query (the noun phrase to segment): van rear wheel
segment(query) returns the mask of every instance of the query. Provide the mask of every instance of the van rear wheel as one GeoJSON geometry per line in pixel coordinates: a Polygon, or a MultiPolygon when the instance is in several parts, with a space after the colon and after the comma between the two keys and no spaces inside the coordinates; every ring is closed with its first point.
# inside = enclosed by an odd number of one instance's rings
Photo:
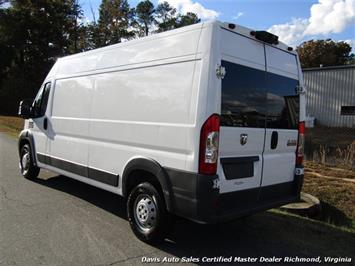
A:
{"type": "Polygon", "coordinates": [[[40,167],[39,169],[36,165],[35,166],[32,157],[32,152],[29,144],[25,144],[21,147],[20,154],[20,169],[21,173],[24,177],[28,179],[32,179],[37,177],[40,171],[40,167]]]}
{"type": "Polygon", "coordinates": [[[172,222],[172,218],[166,209],[163,197],[153,185],[148,182],[144,182],[135,187],[131,192],[128,198],[127,207],[128,219],[132,230],[137,237],[144,242],[151,243],[163,240],[171,228],[172,222]]]}

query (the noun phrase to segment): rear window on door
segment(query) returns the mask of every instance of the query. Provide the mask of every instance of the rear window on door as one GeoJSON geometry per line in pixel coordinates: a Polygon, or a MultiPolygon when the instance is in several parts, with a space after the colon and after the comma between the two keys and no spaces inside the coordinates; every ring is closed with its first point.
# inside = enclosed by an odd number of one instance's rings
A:
{"type": "Polygon", "coordinates": [[[266,107],[265,78],[265,71],[255,69],[225,61],[222,61],[222,66],[224,66],[227,72],[225,76],[222,80],[222,89],[221,122],[221,126],[240,127],[251,127],[264,128],[265,126],[266,107]]]}
{"type": "Polygon", "coordinates": [[[298,84],[298,80],[293,79],[286,77],[267,72],[266,77],[267,105],[267,117],[266,128],[292,129],[296,129],[298,127],[299,115],[299,95],[296,94],[298,84]]]}
{"type": "Polygon", "coordinates": [[[222,61],[222,66],[226,67],[226,74],[222,82],[221,126],[238,127],[251,127],[262,128],[266,127],[270,128],[293,129],[297,128],[299,117],[299,98],[296,92],[298,82],[297,80],[241,65],[225,61],[222,61]]]}

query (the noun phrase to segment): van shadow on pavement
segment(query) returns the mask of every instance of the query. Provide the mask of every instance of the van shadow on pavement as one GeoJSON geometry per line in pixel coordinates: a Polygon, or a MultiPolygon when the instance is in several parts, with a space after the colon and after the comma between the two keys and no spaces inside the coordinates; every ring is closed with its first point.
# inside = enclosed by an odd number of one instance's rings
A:
{"type": "MultiPolygon", "coordinates": [[[[336,257],[340,256],[349,257],[353,254],[352,249],[355,245],[355,234],[339,230],[329,226],[294,216],[285,215],[281,213],[269,212],[263,212],[252,216],[223,224],[209,225],[201,225],[182,219],[178,219],[172,232],[164,242],[154,246],[172,256],[183,257],[217,257],[222,256],[227,257],[231,256],[236,257],[270,257],[274,256],[278,257],[293,256],[303,257],[332,256],[336,257]]],[[[72,195],[88,202],[121,218],[126,219],[126,202],[122,197],[61,175],[45,179],[35,179],[34,182],[72,195]]]]}

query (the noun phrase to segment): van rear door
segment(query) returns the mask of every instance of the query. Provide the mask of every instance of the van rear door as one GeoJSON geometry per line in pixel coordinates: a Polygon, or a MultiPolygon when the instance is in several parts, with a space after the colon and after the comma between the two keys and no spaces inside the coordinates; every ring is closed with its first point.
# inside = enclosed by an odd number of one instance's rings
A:
{"type": "Polygon", "coordinates": [[[240,191],[240,200],[231,202],[231,207],[239,206],[245,208],[257,202],[261,181],[263,160],[262,156],[264,147],[266,112],[266,95],[264,83],[265,79],[265,56],[263,43],[251,39],[223,29],[221,31],[221,40],[220,44],[222,53],[221,64],[226,70],[226,74],[221,83],[221,120],[219,148],[219,154],[220,158],[217,172],[220,179],[220,192],[224,193],[236,191],[240,191]]]}
{"type": "Polygon", "coordinates": [[[292,184],[295,168],[295,153],[297,145],[297,129],[299,118],[299,95],[297,95],[297,87],[299,83],[297,57],[293,54],[230,31],[222,29],[220,46],[222,51],[221,64],[226,69],[226,74],[221,83],[221,119],[219,155],[220,158],[217,173],[220,178],[220,193],[242,191],[240,201],[231,203],[235,207],[240,202],[246,208],[257,201],[265,201],[291,195],[292,184]],[[277,185],[277,189],[273,189],[272,185],[277,185]],[[276,191],[279,187],[283,191],[276,191]]]}
{"type": "Polygon", "coordinates": [[[268,186],[293,181],[294,177],[298,131],[297,131],[299,119],[299,95],[297,94],[298,78],[298,74],[297,59],[295,55],[271,46],[265,44],[266,60],[266,80],[267,102],[267,116],[266,127],[265,144],[263,156],[264,160],[262,186],[268,186]]]}

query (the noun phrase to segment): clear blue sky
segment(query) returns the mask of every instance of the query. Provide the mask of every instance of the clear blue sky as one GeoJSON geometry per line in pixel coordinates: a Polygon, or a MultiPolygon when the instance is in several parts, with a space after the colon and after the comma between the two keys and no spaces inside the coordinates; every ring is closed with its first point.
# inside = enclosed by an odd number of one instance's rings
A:
{"type": "MultiPolygon", "coordinates": [[[[196,11],[206,20],[212,18],[217,18],[218,20],[232,22],[255,29],[264,29],[269,30],[280,36],[280,39],[292,45],[296,45],[305,40],[312,39],[322,39],[331,38],[335,40],[347,40],[355,49],[355,0],[253,0],[168,0],[171,4],[176,6],[180,11],[196,11]],[[313,5],[313,13],[310,12],[313,5]]],[[[96,18],[98,18],[98,11],[101,0],[80,0],[86,17],[91,21],[90,2],[96,14],[96,18]]],[[[135,0],[129,1],[131,7],[135,7],[139,1],[135,0]]],[[[158,0],[150,0],[157,5],[158,0]]]]}

